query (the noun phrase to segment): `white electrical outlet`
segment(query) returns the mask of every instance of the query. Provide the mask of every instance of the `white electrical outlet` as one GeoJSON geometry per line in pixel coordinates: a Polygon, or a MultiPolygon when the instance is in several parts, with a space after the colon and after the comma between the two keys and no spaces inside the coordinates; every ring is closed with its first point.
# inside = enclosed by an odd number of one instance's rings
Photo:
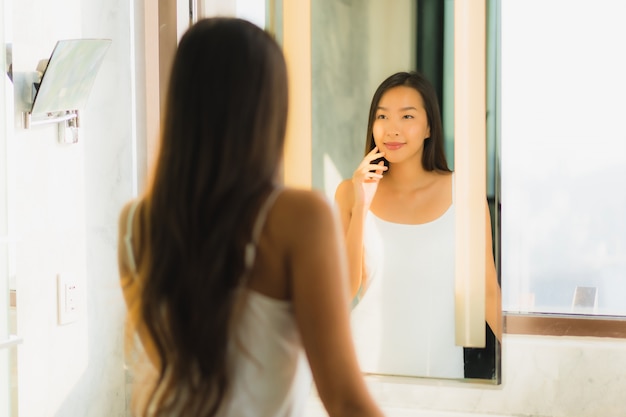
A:
{"type": "Polygon", "coordinates": [[[58,320],[58,324],[61,325],[73,322],[77,320],[79,315],[81,306],[80,299],[80,290],[75,279],[65,274],[57,274],[57,298],[58,320]]]}

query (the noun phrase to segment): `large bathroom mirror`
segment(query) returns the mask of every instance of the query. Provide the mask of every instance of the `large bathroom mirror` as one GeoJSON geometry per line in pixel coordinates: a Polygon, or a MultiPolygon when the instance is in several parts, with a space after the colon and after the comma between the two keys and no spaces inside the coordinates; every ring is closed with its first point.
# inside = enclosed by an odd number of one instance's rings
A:
{"type": "MultiPolygon", "coordinates": [[[[450,166],[454,169],[454,0],[415,0],[316,0],[310,2],[311,94],[311,187],[323,191],[332,201],[337,186],[342,180],[350,178],[363,156],[370,101],[378,85],[388,76],[398,71],[418,70],[426,75],[436,88],[442,111],[447,158],[450,166]]],[[[469,347],[456,344],[451,352],[456,368],[455,373],[434,371],[434,361],[426,357],[436,354],[428,346],[428,336],[411,332],[412,324],[419,318],[400,315],[393,318],[363,323],[359,326],[375,333],[364,346],[355,334],[355,342],[363,371],[368,374],[401,377],[431,378],[497,384],[501,382],[501,339],[485,324],[484,345],[469,347]],[[381,363],[402,358],[418,358],[426,364],[419,371],[411,370],[409,366],[390,372],[378,367],[381,363]],[[389,334],[403,335],[423,345],[418,351],[385,336],[389,334]],[[379,355],[379,360],[369,360],[364,357],[379,355]],[[372,339],[376,340],[377,346],[371,346],[372,339]]],[[[494,259],[498,272],[499,212],[497,178],[497,156],[495,114],[497,107],[495,88],[497,73],[495,17],[497,2],[487,1],[487,79],[487,198],[490,208],[494,259]]],[[[412,296],[399,288],[386,288],[388,301],[404,299],[416,303],[421,302],[418,293],[412,296]]],[[[453,332],[453,329],[444,329],[437,316],[426,317],[435,332],[453,332]]],[[[450,290],[450,306],[454,305],[455,293],[450,290]]],[[[454,311],[447,311],[446,315],[454,318],[454,311]]],[[[497,317],[501,322],[501,308],[497,317]]]]}

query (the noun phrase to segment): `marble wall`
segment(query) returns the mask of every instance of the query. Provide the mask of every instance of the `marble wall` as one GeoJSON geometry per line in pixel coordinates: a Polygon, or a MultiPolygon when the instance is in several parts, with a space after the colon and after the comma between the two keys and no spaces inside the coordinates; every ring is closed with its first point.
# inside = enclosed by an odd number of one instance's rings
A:
{"type": "Polygon", "coordinates": [[[21,0],[12,2],[14,71],[17,75],[15,85],[16,94],[28,96],[31,87],[24,80],[34,71],[39,60],[49,57],[57,40],[77,38],[110,38],[112,42],[94,84],[85,109],[82,109],[78,144],[69,145],[57,144],[57,125],[36,126],[28,130],[22,128],[17,116],[14,134],[9,138],[15,190],[9,197],[15,209],[14,223],[17,240],[15,255],[15,287],[17,294],[17,332],[24,339],[17,356],[18,404],[20,416],[126,416],[122,329],[124,306],[119,287],[116,260],[117,218],[121,205],[133,195],[133,158],[134,129],[133,92],[134,63],[132,57],[134,19],[133,2],[96,0],[85,2],[78,0],[21,0]],[[77,283],[79,312],[76,321],[61,326],[57,320],[57,277],[60,273],[77,283]]]}
{"type": "Polygon", "coordinates": [[[5,38],[5,10],[4,3],[0,1],[0,21],[2,25],[0,32],[0,67],[3,73],[0,77],[0,124],[0,415],[10,415],[12,405],[10,369],[15,352],[15,348],[4,347],[11,333],[9,301],[10,297],[8,281],[9,270],[8,266],[9,242],[8,213],[7,208],[8,182],[6,165],[7,157],[7,148],[6,141],[1,139],[6,136],[8,111],[7,100],[4,99],[6,90],[10,90],[10,83],[8,77],[4,74],[6,67],[5,57],[7,57],[6,44],[9,40],[5,38]]]}
{"type": "MultiPolygon", "coordinates": [[[[581,337],[557,337],[514,335],[503,335],[503,383],[499,386],[420,379],[394,379],[382,377],[368,377],[368,384],[376,400],[384,409],[388,417],[420,417],[424,416],[441,417],[492,417],[515,416],[542,417],[623,417],[626,413],[626,375],[623,371],[626,367],[626,340],[620,339],[581,337]]],[[[324,415],[318,396],[313,391],[305,417],[320,417],[324,415]]]]}
{"type": "Polygon", "coordinates": [[[313,187],[323,191],[331,200],[340,181],[350,178],[364,155],[365,140],[370,102],[376,88],[388,76],[397,71],[406,71],[415,68],[416,40],[415,35],[416,6],[413,0],[396,0],[392,3],[375,0],[317,0],[311,2],[312,98],[312,173],[313,187]],[[395,22],[391,26],[385,22],[395,22]]]}

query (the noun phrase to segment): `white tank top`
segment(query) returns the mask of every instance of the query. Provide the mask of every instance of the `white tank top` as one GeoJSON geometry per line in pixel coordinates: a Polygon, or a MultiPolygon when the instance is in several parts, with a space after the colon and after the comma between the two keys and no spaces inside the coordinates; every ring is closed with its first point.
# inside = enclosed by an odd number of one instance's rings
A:
{"type": "MultiPolygon", "coordinates": [[[[291,302],[272,298],[246,288],[246,300],[241,313],[239,325],[229,343],[229,359],[233,365],[233,374],[231,378],[231,392],[225,399],[218,413],[220,417],[293,417],[302,415],[312,384],[310,369],[304,353],[291,302]]],[[[251,268],[255,260],[256,248],[268,212],[282,188],[276,188],[265,201],[259,212],[255,223],[251,241],[248,245],[246,255],[247,268],[251,268]]],[[[125,238],[130,266],[135,270],[135,263],[131,245],[132,219],[137,205],[137,201],[129,211],[127,231],[125,238]]]]}
{"type": "Polygon", "coordinates": [[[445,378],[464,378],[463,348],[455,345],[455,304],[454,300],[455,252],[455,213],[454,202],[443,215],[431,222],[416,225],[393,223],[380,219],[371,212],[367,214],[364,227],[364,256],[369,285],[361,300],[354,308],[351,319],[356,348],[362,370],[368,373],[445,378]]]}
{"type": "Polygon", "coordinates": [[[300,337],[294,318],[291,302],[274,299],[250,290],[240,325],[236,331],[242,345],[231,340],[229,354],[234,366],[234,372],[231,382],[232,395],[227,398],[218,415],[222,417],[231,416],[251,417],[264,416],[271,417],[276,416],[293,417],[302,415],[312,384],[312,380],[308,363],[305,357],[300,337]]]}

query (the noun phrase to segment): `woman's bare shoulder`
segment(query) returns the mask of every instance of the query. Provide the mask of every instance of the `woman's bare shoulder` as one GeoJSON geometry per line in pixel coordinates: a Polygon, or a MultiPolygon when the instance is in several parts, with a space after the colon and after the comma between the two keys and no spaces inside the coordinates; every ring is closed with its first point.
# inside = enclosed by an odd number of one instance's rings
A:
{"type": "Polygon", "coordinates": [[[431,171],[431,175],[434,180],[434,185],[438,188],[447,190],[451,189],[454,178],[454,171],[431,171]]]}
{"type": "Polygon", "coordinates": [[[341,182],[338,186],[335,193],[335,200],[340,207],[340,208],[347,207],[351,207],[354,199],[354,188],[351,179],[346,179],[341,182]]]}
{"type": "Polygon", "coordinates": [[[291,188],[285,188],[277,200],[275,205],[275,209],[282,218],[298,218],[305,215],[309,216],[322,215],[330,210],[331,206],[329,200],[321,192],[314,190],[310,190],[291,188]]]}
{"type": "Polygon", "coordinates": [[[434,177],[438,178],[442,180],[448,179],[449,181],[454,175],[454,171],[448,171],[434,170],[429,173],[434,177]]]}
{"type": "Polygon", "coordinates": [[[341,195],[352,194],[353,192],[353,187],[352,180],[350,179],[346,179],[341,181],[337,187],[336,191],[336,195],[341,195]]]}
{"type": "Polygon", "coordinates": [[[302,238],[305,235],[317,233],[321,229],[327,229],[334,221],[334,214],[332,204],[322,192],[301,189],[285,188],[277,199],[271,211],[269,220],[275,233],[275,236],[280,236],[284,239],[289,240],[302,238]]]}

